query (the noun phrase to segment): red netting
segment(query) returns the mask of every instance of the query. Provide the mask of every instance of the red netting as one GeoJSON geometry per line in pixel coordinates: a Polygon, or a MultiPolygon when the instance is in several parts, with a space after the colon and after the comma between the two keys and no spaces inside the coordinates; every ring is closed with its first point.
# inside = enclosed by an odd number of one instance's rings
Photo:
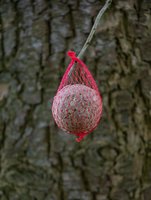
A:
{"type": "Polygon", "coordinates": [[[71,57],[71,61],[63,77],[53,102],[52,109],[53,116],[57,124],[61,129],[78,136],[77,140],[78,142],[82,140],[84,136],[88,134],[94,130],[97,126],[100,120],[102,112],[102,100],[97,86],[91,74],[85,64],[81,60],[77,58],[74,52],[70,51],[67,54],[71,57]]]}
{"type": "Polygon", "coordinates": [[[70,51],[69,50],[68,55],[70,58],[71,56],[71,61],[63,77],[59,87],[58,90],[59,92],[64,86],[69,85],[78,84],[82,84],[87,86],[99,92],[96,83],[93,78],[91,74],[86,66],[81,60],[77,58],[74,52],[70,51]]]}

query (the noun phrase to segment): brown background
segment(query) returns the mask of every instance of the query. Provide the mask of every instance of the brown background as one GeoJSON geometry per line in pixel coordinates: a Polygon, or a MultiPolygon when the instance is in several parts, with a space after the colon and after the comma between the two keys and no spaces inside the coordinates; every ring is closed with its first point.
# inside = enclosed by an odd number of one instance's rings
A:
{"type": "Polygon", "coordinates": [[[110,8],[103,17],[92,42],[85,54],[84,61],[92,72],[102,94],[104,108],[102,120],[97,129],[80,143],[75,143],[75,137],[62,132],[54,123],[51,114],[49,99],[52,100],[62,76],[69,62],[66,53],[71,48],[78,53],[86,39],[98,12],[104,3],[102,0],[6,0],[1,0],[0,11],[0,200],[151,200],[151,0],[114,0],[110,8]]]}

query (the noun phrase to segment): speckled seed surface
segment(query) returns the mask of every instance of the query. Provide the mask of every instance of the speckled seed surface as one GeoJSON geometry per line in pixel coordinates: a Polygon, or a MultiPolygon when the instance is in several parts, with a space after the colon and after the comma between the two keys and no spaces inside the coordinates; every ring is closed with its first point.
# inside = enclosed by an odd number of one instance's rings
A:
{"type": "Polygon", "coordinates": [[[100,119],[102,111],[102,101],[100,96],[97,91],[86,86],[81,84],[76,84],[74,85],[68,85],[61,89],[54,98],[52,109],[53,116],[57,124],[61,129],[70,133],[77,134],[82,132],[87,133],[91,132],[97,125],[100,119]]]}

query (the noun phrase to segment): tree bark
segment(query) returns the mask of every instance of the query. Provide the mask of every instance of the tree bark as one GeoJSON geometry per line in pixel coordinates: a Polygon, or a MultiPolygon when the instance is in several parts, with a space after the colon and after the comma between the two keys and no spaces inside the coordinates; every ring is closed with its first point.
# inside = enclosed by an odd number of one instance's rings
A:
{"type": "Polygon", "coordinates": [[[0,0],[0,7],[0,200],[151,200],[151,71],[151,2],[147,0],[114,0],[110,8],[103,17],[91,45],[88,48],[83,59],[95,78],[103,98],[103,114],[102,119],[97,129],[80,143],[75,143],[75,137],[67,134],[58,129],[53,120],[49,103],[55,94],[62,76],[69,62],[65,52],[69,50],[80,51],[90,31],[98,11],[104,4],[104,0],[26,0],[0,0]]]}

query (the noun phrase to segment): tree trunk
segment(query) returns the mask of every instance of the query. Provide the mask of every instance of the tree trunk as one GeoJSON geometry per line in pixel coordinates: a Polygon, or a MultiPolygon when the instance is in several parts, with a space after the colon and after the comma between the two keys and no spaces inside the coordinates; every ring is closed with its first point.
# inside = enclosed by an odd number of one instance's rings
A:
{"type": "Polygon", "coordinates": [[[92,43],[88,48],[83,59],[95,78],[103,98],[103,116],[98,128],[80,143],[75,143],[75,137],[62,132],[55,124],[52,117],[49,100],[53,99],[62,76],[69,62],[65,52],[72,49],[78,54],[88,35],[98,12],[104,4],[104,0],[1,0],[0,11],[0,200],[151,200],[151,12],[151,0],[114,0],[111,6],[103,17],[92,43]]]}

